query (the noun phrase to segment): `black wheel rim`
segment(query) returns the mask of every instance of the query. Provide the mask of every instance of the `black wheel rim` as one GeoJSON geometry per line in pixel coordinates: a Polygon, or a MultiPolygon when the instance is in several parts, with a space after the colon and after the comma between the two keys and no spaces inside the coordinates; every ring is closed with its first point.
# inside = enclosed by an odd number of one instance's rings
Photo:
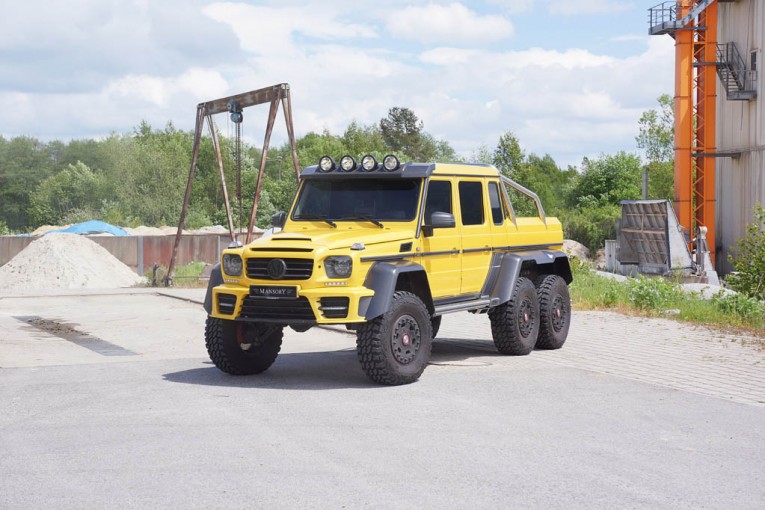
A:
{"type": "Polygon", "coordinates": [[[567,318],[567,312],[565,302],[562,296],[556,295],[552,303],[551,316],[553,329],[557,332],[562,330],[565,327],[567,318]]]}
{"type": "Polygon", "coordinates": [[[520,334],[524,337],[528,337],[532,333],[534,322],[534,310],[530,299],[524,299],[519,303],[517,315],[520,334]]]}
{"type": "Polygon", "coordinates": [[[262,345],[264,341],[265,332],[247,323],[238,323],[236,330],[236,339],[239,346],[243,351],[249,351],[254,350],[262,345]]]}
{"type": "Polygon", "coordinates": [[[411,315],[404,315],[399,317],[394,326],[391,338],[391,346],[394,359],[399,363],[405,365],[413,361],[419,349],[421,342],[420,328],[416,320],[411,315]]]}

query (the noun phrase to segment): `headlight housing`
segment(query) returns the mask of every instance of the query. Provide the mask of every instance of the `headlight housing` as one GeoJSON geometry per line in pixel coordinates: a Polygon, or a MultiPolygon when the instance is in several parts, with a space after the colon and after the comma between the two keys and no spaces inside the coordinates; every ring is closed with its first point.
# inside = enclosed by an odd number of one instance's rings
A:
{"type": "Polygon", "coordinates": [[[347,278],[351,275],[352,269],[352,259],[348,256],[332,256],[325,259],[324,264],[326,275],[330,278],[347,278]]]}
{"type": "Polygon", "coordinates": [[[239,276],[242,274],[243,264],[242,258],[238,255],[234,254],[224,254],[222,259],[223,263],[223,269],[224,273],[230,276],[239,276]]]}

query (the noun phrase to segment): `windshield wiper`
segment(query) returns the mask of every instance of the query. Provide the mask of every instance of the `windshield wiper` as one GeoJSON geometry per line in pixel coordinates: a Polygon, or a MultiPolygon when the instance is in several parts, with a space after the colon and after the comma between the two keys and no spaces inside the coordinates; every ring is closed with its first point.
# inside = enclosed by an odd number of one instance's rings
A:
{"type": "Polygon", "coordinates": [[[341,220],[360,220],[367,221],[372,223],[380,228],[384,228],[384,224],[369,215],[347,215],[336,219],[341,220]]]}
{"type": "Polygon", "coordinates": [[[325,222],[334,228],[338,227],[334,221],[327,219],[327,217],[323,215],[315,214],[301,214],[296,216],[295,214],[294,219],[318,220],[325,222]]]}

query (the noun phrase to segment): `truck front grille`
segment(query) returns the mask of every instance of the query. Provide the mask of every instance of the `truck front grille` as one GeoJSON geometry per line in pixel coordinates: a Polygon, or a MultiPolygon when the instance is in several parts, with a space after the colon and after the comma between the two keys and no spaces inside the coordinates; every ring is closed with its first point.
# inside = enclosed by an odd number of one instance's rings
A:
{"type": "MultiPolygon", "coordinates": [[[[291,258],[280,258],[286,264],[286,270],[283,276],[275,279],[284,280],[306,280],[311,278],[314,264],[313,259],[291,258]]],[[[252,279],[273,280],[268,270],[269,264],[275,258],[247,258],[247,276],[252,279]]]]}

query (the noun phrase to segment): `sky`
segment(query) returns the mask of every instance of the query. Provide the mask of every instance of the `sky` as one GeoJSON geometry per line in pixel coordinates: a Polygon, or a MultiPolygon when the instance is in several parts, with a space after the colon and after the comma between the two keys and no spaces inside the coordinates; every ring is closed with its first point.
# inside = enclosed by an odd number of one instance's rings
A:
{"type": "MultiPolygon", "coordinates": [[[[673,92],[674,48],[670,36],[648,36],[647,10],[658,1],[583,0],[383,1],[375,0],[271,1],[137,0],[31,0],[5,3],[0,25],[0,134],[7,138],[26,134],[46,141],[104,137],[114,132],[129,133],[143,120],[160,129],[170,120],[178,129],[193,130],[197,103],[285,82],[290,84],[296,135],[325,130],[340,136],[352,120],[364,125],[376,123],[394,106],[411,108],[423,122],[425,131],[450,143],[460,155],[468,158],[482,146],[493,148],[502,134],[512,130],[527,153],[550,154],[560,166],[580,165],[582,158],[624,151],[635,152],[640,114],[657,106],[658,95],[673,92]]],[[[245,109],[244,135],[251,143],[262,144],[268,110],[267,105],[245,109]]],[[[280,114],[271,145],[285,142],[286,131],[280,114]]],[[[231,123],[223,113],[214,119],[224,134],[232,133],[231,123]]]]}

